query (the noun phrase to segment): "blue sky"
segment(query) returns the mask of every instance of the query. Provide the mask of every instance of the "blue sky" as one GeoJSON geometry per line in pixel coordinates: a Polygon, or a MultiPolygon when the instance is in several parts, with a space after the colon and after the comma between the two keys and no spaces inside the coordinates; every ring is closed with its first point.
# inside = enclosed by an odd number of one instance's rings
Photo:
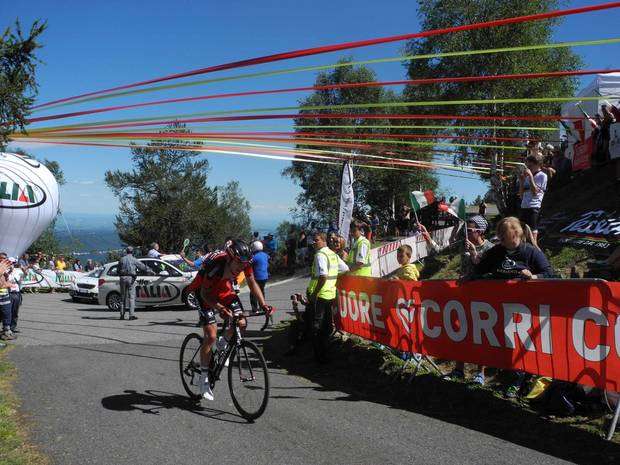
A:
{"type": "MultiPolygon", "coordinates": [[[[26,28],[37,18],[47,19],[48,29],[41,40],[45,46],[38,54],[44,63],[37,68],[41,102],[192,69],[273,53],[328,44],[419,31],[419,25],[414,1],[324,0],[207,2],[203,1],[73,1],[31,0],[27,2],[0,2],[0,26],[3,30],[17,17],[26,28]]],[[[68,213],[115,213],[119,204],[103,182],[105,170],[130,168],[129,150],[82,147],[57,147],[29,145],[27,149],[36,156],[60,161],[68,182],[61,192],[62,210],[68,213]]],[[[239,179],[244,193],[252,205],[251,217],[256,225],[272,225],[287,217],[299,190],[290,180],[279,175],[288,162],[252,159],[220,155],[208,155],[211,165],[210,184],[220,184],[239,179]]],[[[92,119],[132,118],[147,115],[258,107],[294,105],[307,94],[298,93],[229,99],[148,110],[142,109],[99,115],[92,119]]],[[[311,85],[316,73],[307,72],[283,76],[231,82],[124,98],[122,103],[210,93],[311,85]]],[[[620,10],[610,10],[566,18],[556,33],[556,41],[599,39],[614,36],[620,21],[620,10]]],[[[333,63],[348,54],[358,60],[395,56],[401,52],[402,43],[395,43],[224,72],[218,76],[299,66],[333,63]]],[[[576,48],[584,59],[586,68],[617,66],[620,45],[576,48]]],[[[470,200],[488,189],[482,182],[441,176],[441,188],[470,200]]],[[[373,66],[380,80],[403,79],[406,73],[399,63],[373,66]]],[[[105,100],[81,106],[64,107],[63,111],[113,104],[121,100],[105,100]]],[[[290,122],[269,123],[272,127],[290,131],[290,122]]],[[[600,3],[596,1],[571,1],[569,7],[600,3]]]]}

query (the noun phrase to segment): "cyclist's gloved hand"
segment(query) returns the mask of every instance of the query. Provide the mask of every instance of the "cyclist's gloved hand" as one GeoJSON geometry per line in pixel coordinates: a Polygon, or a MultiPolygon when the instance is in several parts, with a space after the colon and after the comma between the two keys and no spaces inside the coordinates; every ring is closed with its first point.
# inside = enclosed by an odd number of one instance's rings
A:
{"type": "Polygon", "coordinates": [[[275,313],[276,309],[275,307],[269,305],[265,305],[261,307],[261,311],[262,309],[264,311],[266,315],[273,315],[271,314],[275,313]]]}
{"type": "Polygon", "coordinates": [[[226,307],[225,307],[220,310],[219,311],[220,317],[224,319],[227,318],[231,318],[233,315],[233,311],[230,309],[226,307]]]}

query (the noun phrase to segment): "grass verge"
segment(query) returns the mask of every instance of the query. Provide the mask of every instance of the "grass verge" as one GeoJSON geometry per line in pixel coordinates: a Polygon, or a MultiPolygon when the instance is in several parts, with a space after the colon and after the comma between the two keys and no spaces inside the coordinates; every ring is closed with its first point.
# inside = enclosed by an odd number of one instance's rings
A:
{"type": "MultiPolygon", "coordinates": [[[[464,382],[444,381],[438,376],[428,372],[421,372],[412,378],[412,369],[404,367],[404,362],[389,352],[382,350],[355,336],[336,338],[331,348],[332,360],[326,366],[315,363],[310,347],[306,346],[294,357],[283,356],[288,344],[288,323],[283,323],[275,329],[264,347],[266,357],[292,374],[304,377],[325,389],[344,392],[343,401],[369,401],[412,412],[455,424],[493,436],[576,463],[585,464],[620,464],[620,433],[616,433],[614,442],[606,442],[603,437],[603,429],[609,418],[602,410],[591,416],[579,416],[556,418],[543,416],[524,401],[508,400],[491,387],[475,388],[464,382]]],[[[440,366],[446,371],[449,366],[446,362],[440,366]]]]}
{"type": "Polygon", "coordinates": [[[45,465],[49,462],[44,456],[28,443],[25,423],[17,412],[18,402],[17,398],[12,390],[12,384],[15,379],[16,373],[15,368],[7,361],[7,355],[11,347],[3,349],[0,353],[0,465],[45,465]]]}

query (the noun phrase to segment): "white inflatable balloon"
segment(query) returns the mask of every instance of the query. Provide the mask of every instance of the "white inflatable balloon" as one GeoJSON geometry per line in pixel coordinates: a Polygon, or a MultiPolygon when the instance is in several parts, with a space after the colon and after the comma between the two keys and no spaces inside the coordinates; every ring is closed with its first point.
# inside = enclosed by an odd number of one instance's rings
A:
{"type": "Polygon", "coordinates": [[[59,208],[59,192],[58,185],[52,173],[42,164],[36,160],[26,156],[16,154],[0,152],[0,252],[5,252],[10,256],[19,257],[37,239],[57,215],[59,208]]]}

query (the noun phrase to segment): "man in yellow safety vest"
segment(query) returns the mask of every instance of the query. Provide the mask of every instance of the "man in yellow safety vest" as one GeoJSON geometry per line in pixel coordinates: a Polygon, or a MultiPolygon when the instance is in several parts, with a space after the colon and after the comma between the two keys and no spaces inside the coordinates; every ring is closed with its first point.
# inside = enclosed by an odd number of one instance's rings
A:
{"type": "Polygon", "coordinates": [[[321,362],[327,361],[327,346],[332,328],[332,308],[335,302],[337,293],[336,282],[339,274],[349,271],[348,267],[337,254],[327,246],[327,238],[325,233],[315,233],[313,244],[316,252],[311,269],[311,279],[306,291],[309,303],[304,316],[306,338],[311,335],[316,358],[321,362]]]}
{"type": "Polygon", "coordinates": [[[371,247],[370,243],[363,234],[362,227],[359,223],[353,222],[351,225],[351,234],[353,241],[347,260],[347,262],[351,275],[358,276],[371,277],[371,264],[370,255],[371,247]]]}

